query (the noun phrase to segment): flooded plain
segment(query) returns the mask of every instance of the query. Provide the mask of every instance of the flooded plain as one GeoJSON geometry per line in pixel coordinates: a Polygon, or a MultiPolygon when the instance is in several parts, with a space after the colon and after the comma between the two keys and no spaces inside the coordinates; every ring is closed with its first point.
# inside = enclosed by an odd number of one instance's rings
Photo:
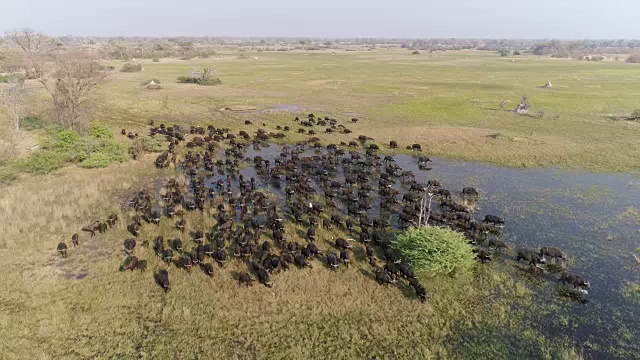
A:
{"type": "MultiPolygon", "coordinates": [[[[526,283],[535,295],[535,309],[519,309],[525,312],[531,312],[530,325],[538,328],[547,338],[561,337],[572,340],[574,346],[582,351],[586,358],[638,358],[640,354],[640,303],[629,295],[628,286],[639,281],[640,271],[632,254],[640,245],[640,178],[630,175],[614,175],[570,172],[553,169],[514,169],[474,163],[433,159],[430,171],[419,171],[417,158],[398,154],[394,159],[399,166],[415,173],[417,182],[424,183],[433,179],[441,181],[443,187],[450,190],[454,199],[460,200],[460,192],[465,185],[477,188],[480,194],[473,216],[479,221],[487,214],[497,215],[505,219],[506,224],[501,239],[508,243],[510,248],[496,258],[493,265],[516,276],[523,276],[522,267],[515,262],[515,251],[520,248],[537,250],[543,246],[559,247],[567,256],[567,262],[554,264],[561,268],[538,279],[526,278],[526,283]],[[591,287],[583,303],[560,295],[563,288],[557,281],[562,269],[590,281],[591,287]]],[[[239,171],[248,179],[255,176],[259,189],[280,193],[284,199],[283,188],[279,190],[266,179],[257,176],[251,161],[239,171]]],[[[247,151],[247,160],[260,156],[273,162],[281,154],[281,147],[276,144],[259,150],[247,151]]],[[[216,175],[206,179],[211,188],[218,179],[225,180],[226,176],[216,175]]],[[[374,206],[368,213],[371,219],[377,216],[378,207],[374,206]]],[[[339,171],[334,180],[344,181],[343,173],[339,171]]],[[[314,150],[308,150],[300,157],[314,155],[314,150]]],[[[406,192],[398,180],[394,188],[406,192]]],[[[397,214],[393,214],[392,224],[397,224],[397,214]]],[[[318,185],[314,183],[314,187],[322,194],[318,185]]],[[[377,177],[370,182],[377,183],[377,177]]]]}

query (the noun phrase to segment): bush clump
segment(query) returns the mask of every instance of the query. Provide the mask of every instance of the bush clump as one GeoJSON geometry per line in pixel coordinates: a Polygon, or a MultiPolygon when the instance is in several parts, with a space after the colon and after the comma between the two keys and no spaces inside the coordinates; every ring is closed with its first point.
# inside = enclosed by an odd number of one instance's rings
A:
{"type": "Polygon", "coordinates": [[[181,76],[176,79],[180,83],[190,83],[202,85],[217,85],[222,83],[222,81],[218,78],[214,78],[206,79],[199,77],[183,76],[181,76]]]}
{"type": "Polygon", "coordinates": [[[167,150],[167,143],[159,138],[148,136],[144,136],[138,138],[133,141],[129,147],[129,154],[134,158],[138,157],[146,152],[156,153],[161,152],[167,150]]]}
{"type": "Polygon", "coordinates": [[[134,72],[138,72],[142,71],[142,65],[139,63],[125,63],[121,69],[120,71],[123,72],[130,72],[130,73],[134,72]]]}
{"type": "Polygon", "coordinates": [[[195,70],[192,71],[190,76],[179,76],[176,80],[180,83],[191,83],[208,86],[217,85],[221,84],[223,80],[221,80],[215,76],[215,69],[209,68],[204,68],[202,72],[195,70]]]}
{"type": "Polygon", "coordinates": [[[453,275],[468,272],[475,265],[475,256],[470,245],[464,235],[449,229],[432,226],[428,227],[411,228],[401,233],[391,244],[392,248],[399,252],[404,260],[410,264],[416,272],[421,272],[426,271],[438,275],[453,275]]]}
{"type": "Polygon", "coordinates": [[[640,53],[638,54],[633,54],[627,57],[627,58],[625,61],[628,63],[640,63],[640,53]]]}
{"type": "Polygon", "coordinates": [[[20,79],[25,77],[19,74],[10,74],[8,75],[0,75],[0,83],[8,83],[16,79],[20,79]]]}

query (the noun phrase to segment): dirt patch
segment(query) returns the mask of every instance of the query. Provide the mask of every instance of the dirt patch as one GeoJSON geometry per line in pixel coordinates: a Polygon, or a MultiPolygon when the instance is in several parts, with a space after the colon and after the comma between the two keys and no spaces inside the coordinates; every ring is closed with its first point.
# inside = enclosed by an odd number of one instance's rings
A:
{"type": "Polygon", "coordinates": [[[242,105],[230,106],[219,109],[222,111],[228,111],[236,113],[244,114],[257,113],[270,113],[283,111],[286,112],[298,112],[303,110],[306,108],[293,104],[274,104],[267,107],[268,108],[258,110],[255,106],[242,105]]]}
{"type": "Polygon", "coordinates": [[[246,112],[255,111],[258,109],[254,106],[244,105],[234,105],[232,106],[228,106],[221,109],[219,109],[223,111],[240,112],[246,112]]]}
{"type": "Polygon", "coordinates": [[[72,272],[67,272],[63,274],[63,277],[68,280],[81,280],[87,277],[88,275],[88,273],[86,269],[84,269],[79,272],[76,273],[72,272]]]}

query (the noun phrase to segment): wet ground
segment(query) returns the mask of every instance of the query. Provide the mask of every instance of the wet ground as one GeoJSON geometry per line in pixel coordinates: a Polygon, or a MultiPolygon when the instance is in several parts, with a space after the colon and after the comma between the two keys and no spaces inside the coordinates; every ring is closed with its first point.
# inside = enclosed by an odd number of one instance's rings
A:
{"type": "MultiPolygon", "coordinates": [[[[587,358],[640,358],[640,346],[636,340],[640,338],[640,305],[623,296],[622,290],[630,282],[639,280],[640,269],[634,269],[635,261],[631,253],[640,246],[639,218],[635,210],[640,208],[640,179],[629,175],[608,175],[560,171],[552,169],[512,169],[480,164],[433,159],[432,171],[419,171],[417,158],[401,155],[394,158],[404,170],[414,171],[418,182],[436,179],[456,197],[464,186],[474,186],[481,192],[474,217],[479,220],[486,214],[498,215],[506,220],[503,238],[511,247],[500,258],[499,265],[517,276],[521,273],[513,260],[517,248],[538,249],[543,246],[559,247],[568,255],[568,262],[558,265],[592,282],[585,303],[577,302],[558,295],[563,288],[557,284],[558,273],[548,273],[540,280],[527,283],[535,294],[537,307],[530,312],[537,315],[529,321],[545,335],[552,338],[560,336],[575,340],[575,346],[583,351],[587,358]]],[[[252,158],[258,155],[271,160],[277,158],[281,152],[280,147],[273,145],[260,151],[250,150],[247,155],[252,158]]],[[[272,192],[279,192],[272,185],[260,180],[250,163],[240,171],[248,179],[254,176],[258,181],[258,187],[272,192]]],[[[206,181],[211,185],[224,176],[213,176],[206,181]]],[[[342,182],[345,178],[339,173],[335,179],[342,182]]],[[[372,219],[378,210],[371,210],[369,214],[372,219]]],[[[395,188],[402,189],[398,181],[395,188]]]]}

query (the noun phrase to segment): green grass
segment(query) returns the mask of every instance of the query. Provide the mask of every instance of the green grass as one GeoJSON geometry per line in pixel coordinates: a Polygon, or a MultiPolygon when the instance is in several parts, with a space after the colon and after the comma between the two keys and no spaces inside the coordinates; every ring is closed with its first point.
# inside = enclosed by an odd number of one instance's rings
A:
{"type": "MultiPolygon", "coordinates": [[[[236,129],[241,127],[241,119],[248,118],[266,122],[269,128],[282,124],[291,125],[293,116],[314,112],[348,122],[352,113],[359,114],[360,123],[350,126],[354,136],[361,133],[371,136],[381,145],[395,138],[401,146],[419,141],[431,155],[520,167],[558,166],[562,168],[598,171],[637,171],[640,146],[636,140],[640,134],[640,123],[612,120],[608,117],[628,115],[640,105],[640,66],[622,62],[589,62],[528,56],[512,59],[485,52],[452,52],[413,56],[410,52],[381,50],[372,52],[318,53],[251,53],[248,60],[239,60],[231,54],[205,60],[167,60],[160,63],[144,62],[145,72],[134,74],[117,74],[112,82],[103,88],[100,97],[104,102],[100,107],[101,117],[115,124],[139,127],[151,116],[168,121],[203,123],[212,120],[236,129]],[[214,65],[223,84],[215,87],[200,87],[190,84],[176,84],[174,79],[192,69],[214,65]],[[217,110],[227,105],[250,105],[266,109],[272,104],[292,104],[302,107],[299,112],[232,115],[217,110]],[[499,110],[500,100],[505,99],[507,109],[513,109],[523,95],[527,95],[532,105],[531,116],[522,116],[499,110]],[[148,92],[137,84],[151,77],[157,78],[167,85],[162,91],[148,92]],[[551,89],[540,88],[548,79],[555,86],[551,89]],[[487,135],[500,134],[496,139],[487,135]]],[[[320,135],[326,142],[352,138],[320,135]]]]}

